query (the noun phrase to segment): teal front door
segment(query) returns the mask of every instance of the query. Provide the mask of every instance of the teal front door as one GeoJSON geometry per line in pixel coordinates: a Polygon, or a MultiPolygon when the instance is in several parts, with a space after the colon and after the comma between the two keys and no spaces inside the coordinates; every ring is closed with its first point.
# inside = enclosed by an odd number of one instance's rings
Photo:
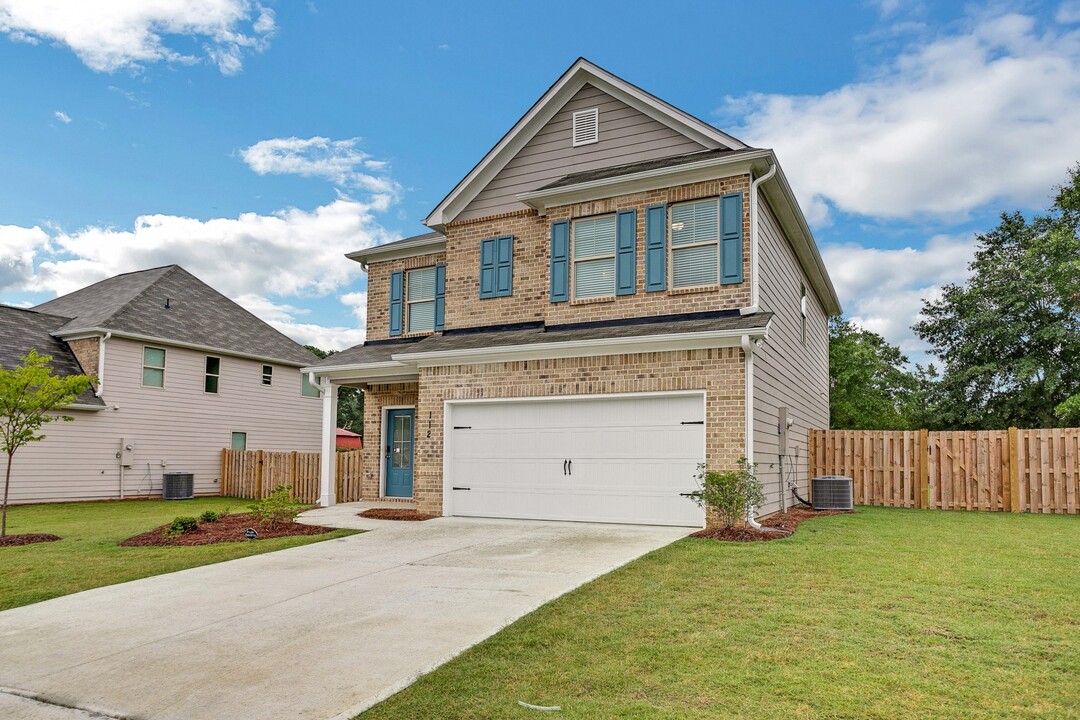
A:
{"type": "Polygon", "coordinates": [[[414,420],[415,411],[411,409],[400,409],[387,412],[387,438],[385,464],[386,470],[385,497],[412,497],[413,493],[414,420]]]}

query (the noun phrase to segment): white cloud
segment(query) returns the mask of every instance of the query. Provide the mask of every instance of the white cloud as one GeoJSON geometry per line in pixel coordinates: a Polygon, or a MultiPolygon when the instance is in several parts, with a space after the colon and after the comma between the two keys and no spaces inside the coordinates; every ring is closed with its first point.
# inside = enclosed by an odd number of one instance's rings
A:
{"type": "Polygon", "coordinates": [[[876,218],[928,217],[959,221],[975,209],[994,204],[1005,208],[1043,206],[1052,186],[1061,179],[1066,168],[1080,159],[1080,134],[1075,129],[1075,118],[1080,116],[1080,31],[1041,30],[1033,18],[1017,14],[993,14],[969,18],[965,30],[912,43],[889,64],[864,72],[865,78],[821,95],[756,94],[727,100],[719,114],[743,117],[743,126],[734,132],[754,146],[774,147],[809,217],[818,225],[827,223],[830,208],[876,218]]]}
{"type": "MultiPolygon", "coordinates": [[[[297,316],[309,316],[312,311],[286,304],[277,304],[267,298],[253,294],[232,298],[240,305],[283,333],[301,344],[312,345],[323,350],[342,350],[360,343],[364,341],[366,332],[362,324],[355,326],[327,326],[297,320],[297,316]]],[[[366,293],[353,293],[357,295],[366,295],[366,293]]]]}
{"type": "Polygon", "coordinates": [[[225,75],[241,71],[244,52],[265,50],[275,30],[274,11],[249,0],[112,0],[106,2],[87,2],[83,0],[0,0],[0,32],[7,32],[13,39],[36,44],[43,40],[67,45],[91,70],[102,72],[130,69],[135,70],[155,62],[195,63],[199,58],[166,45],[167,36],[181,36],[184,40],[195,39],[211,62],[215,63],[225,75]]]}
{"type": "Polygon", "coordinates": [[[396,182],[384,175],[361,172],[357,169],[362,167],[375,173],[383,172],[388,167],[386,162],[372,159],[358,148],[360,138],[337,140],[317,136],[309,138],[288,137],[263,140],[240,151],[242,159],[252,170],[261,175],[270,174],[293,174],[309,177],[323,178],[344,187],[359,188],[376,195],[387,203],[397,198],[400,188],[396,182]]]}
{"type": "Polygon", "coordinates": [[[72,121],[71,117],[66,113],[62,111],[54,111],[54,117],[58,120],[65,124],[70,124],[72,121]]]}
{"type": "Polygon", "coordinates": [[[825,245],[821,251],[847,317],[863,327],[881,335],[907,353],[922,354],[927,348],[910,329],[920,315],[923,300],[938,298],[943,284],[963,282],[968,276],[968,265],[973,258],[976,241],[972,234],[955,236],[939,235],[932,237],[924,248],[876,249],[852,243],[825,245]]]}
{"type": "Polygon", "coordinates": [[[1074,24],[1080,22],[1080,0],[1069,0],[1060,4],[1055,15],[1057,22],[1065,24],[1074,24]]]}
{"type": "Polygon", "coordinates": [[[21,286],[28,282],[33,276],[34,269],[33,265],[35,256],[40,252],[49,249],[49,235],[39,227],[27,228],[9,225],[0,225],[0,291],[21,286]]]}

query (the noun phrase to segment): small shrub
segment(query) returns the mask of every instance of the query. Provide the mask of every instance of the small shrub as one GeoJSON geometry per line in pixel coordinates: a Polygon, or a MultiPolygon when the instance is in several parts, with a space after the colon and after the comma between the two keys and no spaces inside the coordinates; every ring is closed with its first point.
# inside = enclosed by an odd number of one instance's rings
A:
{"type": "Polygon", "coordinates": [[[754,466],[744,458],[739,458],[739,470],[724,472],[707,471],[704,464],[699,465],[697,477],[700,489],[687,495],[698,505],[716,511],[724,527],[728,528],[744,518],[748,512],[761,507],[765,500],[761,484],[754,475],[754,466]]]}
{"type": "Polygon", "coordinates": [[[282,484],[275,487],[267,497],[249,506],[251,510],[263,524],[267,524],[272,527],[281,522],[291,521],[303,510],[304,504],[295,500],[291,496],[292,485],[282,484]]]}
{"type": "Polygon", "coordinates": [[[200,515],[199,519],[201,522],[208,523],[216,522],[222,515],[212,510],[206,510],[200,515]]]}
{"type": "Polygon", "coordinates": [[[163,535],[170,537],[176,537],[196,530],[198,526],[198,522],[195,517],[185,516],[177,516],[163,532],[163,535]]]}

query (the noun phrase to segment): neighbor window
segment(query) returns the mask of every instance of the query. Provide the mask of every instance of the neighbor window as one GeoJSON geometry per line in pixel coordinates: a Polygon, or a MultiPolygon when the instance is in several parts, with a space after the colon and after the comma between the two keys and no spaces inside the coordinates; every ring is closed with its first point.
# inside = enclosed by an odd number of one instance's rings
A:
{"type": "Polygon", "coordinates": [[[166,351],[160,348],[144,347],[143,360],[142,382],[143,386],[163,388],[164,384],[165,361],[166,351]]]}
{"type": "Polygon", "coordinates": [[[719,282],[719,232],[720,220],[718,199],[673,205],[670,211],[671,287],[676,289],[714,285],[719,282]]]}
{"type": "Polygon", "coordinates": [[[273,367],[270,365],[262,365],[262,384],[267,386],[272,385],[273,367]]]}
{"type": "Polygon", "coordinates": [[[205,360],[204,392],[218,394],[220,371],[220,358],[217,357],[207,356],[205,360]]]}
{"type": "Polygon", "coordinates": [[[231,439],[231,449],[236,450],[246,450],[246,432],[232,432],[231,439]]]}
{"type": "Polygon", "coordinates": [[[420,269],[409,271],[406,279],[407,333],[428,332],[435,331],[435,311],[436,267],[428,267],[420,269]]]}
{"type": "Polygon", "coordinates": [[[806,345],[807,337],[807,307],[808,303],[805,286],[803,285],[800,290],[800,302],[801,324],[801,341],[804,346],[806,345]]]}
{"type": "Polygon", "coordinates": [[[302,372],[301,376],[302,382],[302,395],[308,397],[320,397],[320,389],[310,382],[308,374],[302,372]]]}
{"type": "Polygon", "coordinates": [[[573,285],[575,298],[588,298],[614,296],[616,277],[616,215],[606,215],[598,217],[576,220],[573,224],[573,285]]]}

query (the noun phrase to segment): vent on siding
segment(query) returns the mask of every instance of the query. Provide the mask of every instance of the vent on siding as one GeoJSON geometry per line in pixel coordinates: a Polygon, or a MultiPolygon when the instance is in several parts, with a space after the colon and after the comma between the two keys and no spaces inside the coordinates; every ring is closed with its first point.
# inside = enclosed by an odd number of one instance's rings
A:
{"type": "Polygon", "coordinates": [[[598,142],[598,108],[574,112],[573,119],[572,138],[574,147],[598,142]]]}

